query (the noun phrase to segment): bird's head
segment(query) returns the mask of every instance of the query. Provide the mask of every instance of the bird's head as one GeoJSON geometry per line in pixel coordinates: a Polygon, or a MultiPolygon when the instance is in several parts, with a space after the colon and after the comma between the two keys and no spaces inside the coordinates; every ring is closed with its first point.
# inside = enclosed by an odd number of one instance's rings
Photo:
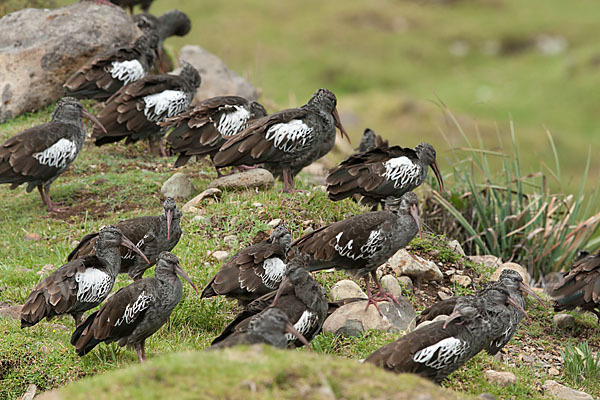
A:
{"type": "Polygon", "coordinates": [[[182,60],[181,64],[182,70],[181,68],[180,76],[188,82],[192,86],[197,89],[201,83],[201,78],[199,73],[195,67],[188,63],[182,60]]]}
{"type": "Polygon", "coordinates": [[[334,119],[335,125],[340,131],[341,136],[346,138],[350,143],[350,139],[347,133],[343,127],[337,110],[337,99],[334,93],[327,89],[321,88],[316,91],[311,98],[308,103],[313,105],[320,109],[326,112],[331,113],[334,119]]]}
{"type": "Polygon", "coordinates": [[[178,275],[185,279],[192,287],[198,294],[198,290],[187,274],[181,267],[178,259],[174,254],[167,251],[162,251],[159,255],[156,266],[156,275],[165,274],[171,274],[178,275]]]}
{"type": "Polygon", "coordinates": [[[81,118],[84,117],[92,121],[96,125],[100,127],[106,134],[108,132],[96,117],[86,111],[81,104],[78,99],[71,97],[64,97],[59,100],[52,114],[52,121],[81,125],[81,118]]]}
{"type": "Polygon", "coordinates": [[[115,226],[111,225],[103,227],[100,231],[95,246],[97,255],[102,256],[103,252],[110,248],[118,248],[121,246],[128,248],[138,254],[149,264],[150,262],[140,249],[115,226]]]}
{"type": "Polygon", "coordinates": [[[445,189],[444,188],[443,179],[436,160],[436,152],[433,146],[427,143],[421,143],[414,148],[419,158],[425,165],[429,165],[432,169],[434,173],[438,183],[440,191],[443,193],[445,189]]]}
{"type": "Polygon", "coordinates": [[[181,217],[181,211],[177,207],[175,200],[171,197],[167,197],[163,204],[163,215],[166,219],[167,229],[167,240],[170,239],[172,220],[178,221],[181,217]]]}
{"type": "Polygon", "coordinates": [[[252,118],[258,118],[263,117],[267,115],[267,112],[265,108],[259,103],[255,101],[251,101],[249,105],[250,111],[249,109],[252,118]]]}
{"type": "Polygon", "coordinates": [[[501,273],[497,281],[501,283],[512,292],[520,291],[524,294],[528,294],[538,301],[541,305],[545,307],[543,300],[535,293],[531,287],[524,282],[523,278],[519,272],[515,270],[509,268],[505,268],[501,273]]]}
{"type": "Polygon", "coordinates": [[[274,228],[271,234],[270,239],[271,243],[278,243],[288,248],[291,243],[291,235],[289,231],[284,222],[282,222],[274,228]]]}

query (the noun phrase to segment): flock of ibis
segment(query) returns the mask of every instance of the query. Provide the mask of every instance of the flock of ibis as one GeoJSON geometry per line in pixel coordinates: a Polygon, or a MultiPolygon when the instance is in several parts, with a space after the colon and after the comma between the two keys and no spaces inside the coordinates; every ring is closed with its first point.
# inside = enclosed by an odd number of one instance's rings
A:
{"type": "MultiPolygon", "coordinates": [[[[122,141],[130,143],[146,138],[153,153],[177,155],[175,167],[183,165],[192,157],[210,157],[218,173],[225,167],[251,168],[260,164],[282,180],[285,192],[295,193],[294,177],[304,168],[333,149],[337,128],[347,138],[337,111],[337,99],[332,91],[319,88],[304,106],[268,114],[262,104],[235,96],[216,97],[193,103],[194,94],[201,83],[200,73],[191,65],[184,62],[178,75],[160,73],[168,62],[160,61],[162,42],[172,34],[185,35],[190,29],[190,20],[178,10],[157,18],[145,13],[132,17],[143,34],[129,46],[114,48],[96,55],[79,68],[64,84],[67,95],[58,102],[49,122],[23,131],[0,145],[0,183],[10,184],[11,190],[24,183],[28,192],[37,187],[48,212],[62,211],[50,200],[50,185],[73,163],[85,142],[84,116],[95,123],[91,139],[99,146],[122,141]],[[90,115],[79,103],[81,98],[103,101],[103,108],[97,116],[90,115]]],[[[242,249],[228,259],[200,293],[203,299],[219,296],[237,299],[244,308],[212,343],[211,349],[245,344],[262,343],[283,348],[305,346],[319,333],[331,307],[325,292],[310,272],[335,268],[364,279],[368,295],[367,308],[382,301],[397,302],[396,298],[383,289],[375,270],[421,232],[417,195],[411,191],[423,183],[431,166],[442,193],[445,189],[433,146],[423,142],[413,149],[390,145],[366,129],[358,151],[344,160],[327,175],[327,193],[332,202],[350,198],[373,207],[371,211],[326,225],[294,240],[284,223],[274,228],[270,236],[260,243],[242,249]]],[[[27,297],[21,313],[21,328],[29,328],[43,320],[66,314],[73,316],[76,327],[70,341],[79,355],[85,355],[102,342],[134,347],[140,362],[146,359],[144,341],[164,325],[183,295],[181,277],[199,292],[172,252],[182,235],[181,213],[173,199],[167,197],[162,215],[133,218],[85,235],[69,255],[66,263],[40,282],[27,297]],[[126,273],[134,281],[109,297],[119,273],[126,273]],[[144,272],[156,264],[154,277],[144,277],[144,272]]],[[[517,272],[505,270],[498,280],[470,296],[455,297],[435,304],[421,313],[416,322],[429,321],[442,314],[450,315],[447,320],[430,323],[373,352],[365,361],[394,372],[413,372],[439,383],[478,352],[497,353],[511,339],[525,313],[525,296],[529,294],[541,301],[517,272]]],[[[599,313],[600,254],[592,254],[580,258],[570,272],[564,274],[554,290],[556,309],[572,309],[578,306],[599,313]]],[[[134,0],[123,4],[132,7],[134,0]]]]}

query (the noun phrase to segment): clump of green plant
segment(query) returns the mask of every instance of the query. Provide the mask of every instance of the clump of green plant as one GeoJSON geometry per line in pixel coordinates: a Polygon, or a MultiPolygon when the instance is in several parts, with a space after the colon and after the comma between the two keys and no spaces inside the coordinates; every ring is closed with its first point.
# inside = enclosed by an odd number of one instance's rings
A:
{"type": "Polygon", "coordinates": [[[425,223],[435,231],[458,239],[470,254],[494,254],[505,261],[512,260],[526,267],[535,279],[539,279],[550,272],[559,270],[573,259],[579,249],[596,247],[599,240],[592,240],[600,225],[600,212],[592,213],[591,208],[598,196],[598,191],[589,199],[584,199],[584,192],[589,166],[589,159],[577,194],[551,193],[547,183],[549,179],[555,180],[558,187],[562,187],[559,158],[551,135],[548,135],[554,154],[555,169],[543,164],[545,171],[526,174],[521,171],[520,152],[515,137],[514,124],[510,124],[511,147],[507,149],[501,144],[498,151],[485,150],[478,132],[479,146],[473,146],[453,114],[446,109],[447,114],[463,137],[467,145],[454,151],[455,160],[450,178],[453,182],[447,185],[449,192],[442,194],[433,190],[424,203],[425,223]]]}
{"type": "Polygon", "coordinates": [[[597,353],[595,357],[587,342],[585,342],[575,345],[566,345],[562,353],[562,355],[564,366],[564,376],[574,384],[578,384],[587,380],[598,380],[600,377],[600,353],[597,353]]]}

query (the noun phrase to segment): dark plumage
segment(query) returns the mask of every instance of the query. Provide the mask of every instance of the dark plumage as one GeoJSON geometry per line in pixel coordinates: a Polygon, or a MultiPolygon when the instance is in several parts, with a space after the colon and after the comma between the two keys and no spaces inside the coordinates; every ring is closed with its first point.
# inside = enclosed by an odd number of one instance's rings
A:
{"type": "Polygon", "coordinates": [[[0,145],[0,184],[5,183],[11,184],[10,189],[14,189],[23,183],[27,183],[27,192],[31,192],[36,186],[48,211],[61,211],[51,201],[49,192],[50,186],[57,177],[65,171],[76,158],[83,145],[85,138],[85,130],[82,120],[82,116],[90,119],[100,126],[99,130],[104,129],[96,118],[85,111],[77,99],[70,97],[64,97],[57,103],[51,118],[51,122],[30,128],[10,138],[0,145]]]}
{"type": "Polygon", "coordinates": [[[376,275],[376,269],[385,262],[400,249],[406,246],[420,230],[420,222],[417,209],[418,198],[416,194],[409,192],[398,198],[390,198],[386,200],[385,210],[358,215],[331,224],[318,229],[300,238],[292,243],[292,249],[296,248],[302,253],[310,255],[308,263],[311,271],[320,270],[334,267],[338,269],[343,269],[357,277],[364,277],[369,297],[368,307],[371,303],[377,306],[375,297],[371,295],[369,283],[369,273],[376,283],[380,296],[377,300],[386,299],[396,300],[392,296],[384,292],[376,275]]]}
{"type": "MultiPolygon", "coordinates": [[[[295,329],[309,342],[319,333],[328,313],[328,303],[325,292],[306,269],[307,256],[294,254],[292,259],[288,261],[286,276],[278,291],[269,293],[251,302],[224,330],[211,344],[217,344],[233,334],[247,331],[250,320],[255,315],[264,313],[271,308],[275,307],[285,312],[289,321],[293,324],[295,329]]],[[[292,335],[288,334],[288,345],[294,347],[299,347],[304,343],[292,335]]]]}
{"type": "Polygon", "coordinates": [[[206,286],[202,293],[202,298],[206,298],[220,295],[237,299],[243,304],[258,298],[263,295],[277,289],[285,275],[286,269],[286,253],[291,243],[291,236],[285,224],[280,224],[273,231],[270,237],[260,243],[242,249],[228,260],[206,286]]]}
{"type": "Polygon", "coordinates": [[[105,101],[123,86],[146,76],[154,63],[156,55],[159,38],[156,26],[149,18],[139,18],[137,24],[144,33],[132,45],[114,48],[106,51],[92,58],[76,71],[66,82],[63,86],[66,88],[67,94],[82,99],[93,99],[101,101],[105,101]]]}
{"type": "Polygon", "coordinates": [[[146,12],[149,10],[150,6],[154,0],[109,0],[111,3],[119,6],[123,8],[129,8],[130,14],[133,14],[133,9],[135,5],[139,5],[144,12],[146,12]]]}
{"type": "Polygon", "coordinates": [[[578,307],[585,311],[589,311],[595,314],[600,322],[600,251],[593,254],[584,254],[576,260],[571,267],[570,271],[562,273],[558,278],[558,280],[548,287],[548,292],[554,300],[554,311],[572,310],[578,307]]]}
{"type": "Polygon", "coordinates": [[[118,141],[127,138],[126,143],[131,143],[143,139],[149,139],[151,148],[154,152],[154,142],[158,141],[162,155],[166,156],[162,143],[163,130],[157,124],[184,111],[190,105],[196,90],[200,84],[200,76],[195,68],[184,61],[180,76],[166,74],[160,75],[151,75],[124,86],[108,99],[104,109],[98,115],[99,120],[103,122],[108,132],[104,133],[98,129],[94,129],[92,136],[97,146],[118,141]]]}
{"type": "Polygon", "coordinates": [[[356,150],[359,152],[365,152],[375,148],[376,147],[380,147],[385,148],[389,147],[389,143],[380,136],[375,134],[375,132],[368,128],[366,128],[363,133],[359,146],[356,150]]]}
{"type": "MultiPolygon", "coordinates": [[[[192,156],[199,158],[208,155],[212,159],[227,139],[245,129],[251,121],[267,115],[266,111],[263,106],[256,102],[247,100],[238,96],[222,96],[205,99],[189,110],[167,120],[159,125],[174,128],[167,138],[167,142],[172,152],[179,155],[174,167],[184,166],[192,156]]],[[[218,168],[216,173],[220,174],[218,168]]]]}
{"type": "Polygon", "coordinates": [[[299,108],[284,110],[256,120],[240,133],[230,138],[213,158],[216,167],[262,164],[275,174],[282,175],[285,191],[294,190],[294,176],[299,173],[301,169],[327,154],[334,147],[336,127],[340,129],[342,136],[347,135],[341,124],[336,108],[337,100],[334,94],[326,89],[319,89],[306,104],[299,108]]]}
{"type": "Polygon", "coordinates": [[[120,246],[125,246],[139,252],[133,243],[117,228],[113,226],[107,226],[100,231],[95,247],[94,255],[90,255],[84,258],[71,261],[59,268],[38,284],[28,297],[21,311],[21,328],[28,327],[35,325],[44,318],[49,320],[58,315],[71,314],[78,326],[84,312],[97,306],[106,298],[112,289],[120,267],[120,246]]]}
{"type": "MultiPolygon", "coordinates": [[[[177,207],[173,198],[166,198],[163,207],[163,213],[159,216],[146,216],[134,218],[118,222],[116,225],[127,237],[131,239],[147,258],[143,258],[135,254],[130,250],[124,247],[121,248],[121,265],[119,273],[127,273],[134,281],[142,278],[144,271],[156,264],[160,252],[170,251],[177,245],[182,233],[180,223],[182,213],[177,207]]],[[[91,233],[85,235],[77,246],[68,256],[69,261],[88,256],[92,253],[99,233],[91,233]]]]}
{"type": "Polygon", "coordinates": [[[375,207],[389,196],[397,197],[420,186],[426,178],[429,165],[432,168],[440,186],[440,190],[444,190],[442,177],[436,162],[436,153],[433,147],[426,143],[421,143],[413,149],[405,148],[398,146],[387,147],[383,146],[349,156],[337,167],[331,170],[326,180],[328,196],[331,200],[336,201],[355,195],[363,195],[362,201],[375,207]]]}
{"type": "Polygon", "coordinates": [[[76,329],[71,338],[71,344],[75,346],[77,353],[82,356],[88,353],[97,345],[102,342],[108,343],[117,342],[119,346],[129,345],[135,348],[140,362],[145,361],[145,339],[155,333],[160,327],[166,323],[171,313],[182,297],[182,283],[177,275],[183,277],[197,291],[195,286],[180,266],[176,256],[168,252],[162,252],[159,257],[155,271],[155,277],[141,279],[123,288],[109,298],[100,309],[92,314],[76,329]]]}

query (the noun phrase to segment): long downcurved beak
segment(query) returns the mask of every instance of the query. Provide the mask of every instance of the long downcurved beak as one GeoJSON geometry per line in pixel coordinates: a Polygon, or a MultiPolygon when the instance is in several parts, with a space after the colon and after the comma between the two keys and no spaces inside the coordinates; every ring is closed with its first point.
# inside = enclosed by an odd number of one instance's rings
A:
{"type": "Polygon", "coordinates": [[[547,308],[545,303],[543,301],[540,296],[535,293],[531,287],[523,282],[522,283],[521,281],[520,286],[521,291],[526,293],[530,295],[535,299],[545,308],[547,308]]]}
{"type": "Polygon", "coordinates": [[[444,185],[441,173],[438,166],[436,161],[435,161],[430,165],[436,177],[441,193],[444,193],[445,191],[444,185]]]}
{"type": "Polygon", "coordinates": [[[103,130],[105,134],[108,133],[106,129],[105,128],[96,117],[88,112],[84,109],[82,109],[82,115],[86,118],[90,120],[101,129],[103,130]]]}
{"type": "Polygon", "coordinates": [[[300,332],[298,332],[292,324],[288,322],[286,326],[286,332],[291,334],[295,336],[297,338],[312,352],[314,351],[307,340],[306,339],[300,332]]]}
{"type": "Polygon", "coordinates": [[[345,136],[349,143],[351,143],[350,139],[347,133],[343,127],[341,123],[341,120],[338,113],[337,108],[335,108],[332,113],[333,116],[335,121],[335,125],[340,131],[342,138],[345,136]]]}
{"type": "Polygon", "coordinates": [[[447,325],[451,322],[461,317],[462,317],[462,315],[459,310],[455,310],[457,311],[453,311],[448,317],[444,323],[443,328],[444,329],[446,329],[447,325]]]}
{"type": "Polygon", "coordinates": [[[421,239],[422,237],[421,222],[418,213],[418,208],[416,204],[412,204],[410,207],[410,213],[412,217],[417,225],[420,237],[421,239]]]}
{"type": "Polygon", "coordinates": [[[138,254],[149,264],[151,263],[148,259],[140,249],[128,238],[124,235],[122,235],[121,244],[123,246],[130,249],[138,254]]]}
{"type": "Polygon", "coordinates": [[[514,307],[519,311],[524,314],[528,321],[531,321],[530,317],[528,315],[521,305],[518,302],[515,298],[509,295],[507,299],[508,303],[514,307]]]}
{"type": "Polygon", "coordinates": [[[288,279],[287,275],[286,277],[284,277],[280,284],[275,296],[275,297],[271,306],[275,306],[283,290],[283,289],[287,283],[288,279]]]}
{"type": "Polygon", "coordinates": [[[166,218],[167,220],[167,240],[170,240],[170,229],[173,215],[173,211],[169,209],[167,212],[166,218]]]}
{"type": "Polygon", "coordinates": [[[175,272],[182,277],[193,287],[197,294],[198,293],[199,294],[197,287],[196,287],[187,274],[178,264],[175,268],[175,272]]]}

